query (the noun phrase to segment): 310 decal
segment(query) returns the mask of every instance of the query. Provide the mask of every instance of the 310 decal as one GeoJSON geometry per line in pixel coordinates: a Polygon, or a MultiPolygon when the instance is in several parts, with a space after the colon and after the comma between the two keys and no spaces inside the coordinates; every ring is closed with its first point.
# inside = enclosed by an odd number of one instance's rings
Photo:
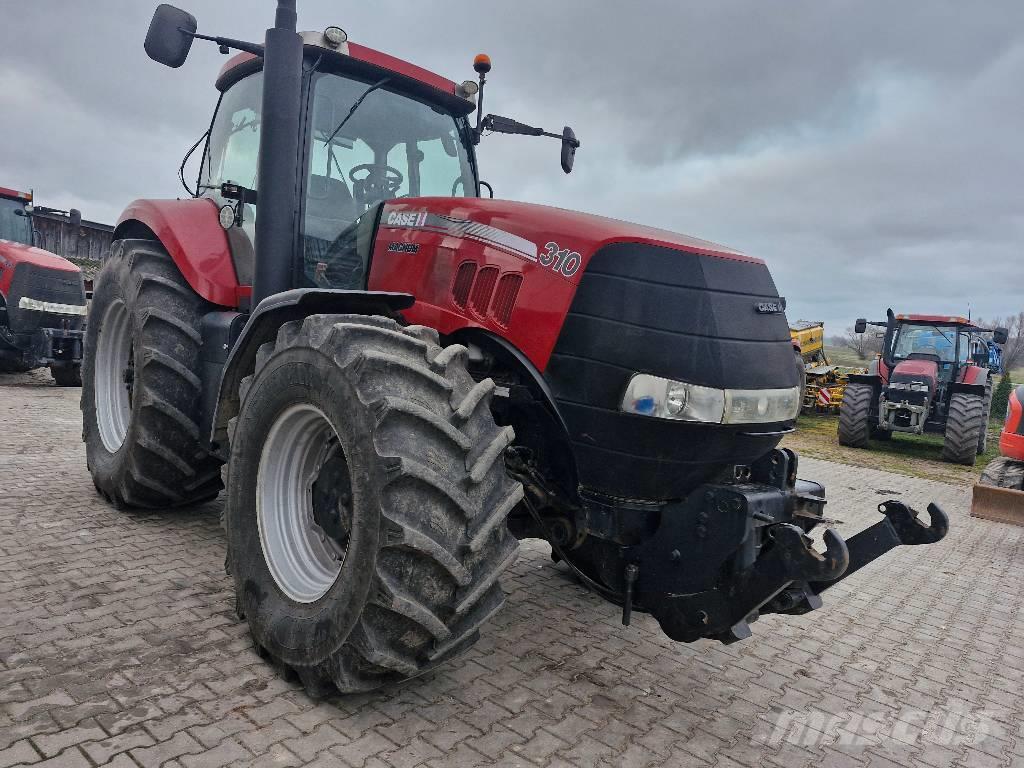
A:
{"type": "Polygon", "coordinates": [[[542,265],[550,268],[554,271],[566,277],[571,277],[580,269],[582,258],[580,253],[569,249],[560,249],[556,242],[551,241],[545,244],[545,250],[538,255],[538,262],[542,265]]]}

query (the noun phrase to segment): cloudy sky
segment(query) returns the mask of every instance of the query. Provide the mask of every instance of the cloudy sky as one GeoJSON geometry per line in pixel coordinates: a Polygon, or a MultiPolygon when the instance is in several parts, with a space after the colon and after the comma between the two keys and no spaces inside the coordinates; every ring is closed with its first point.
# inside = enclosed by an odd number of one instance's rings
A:
{"type": "MultiPolygon", "coordinates": [[[[554,130],[571,123],[583,143],[574,173],[566,178],[559,169],[556,141],[492,135],[481,146],[481,169],[500,197],[547,203],[632,220],[715,240],[767,259],[792,318],[821,319],[836,333],[860,315],[881,316],[887,305],[903,311],[967,312],[989,317],[1024,310],[1024,199],[1024,2],[777,0],[686,0],[624,3],[545,0],[490,2],[299,0],[300,29],[342,25],[353,40],[411,60],[458,81],[472,76],[472,56],[484,50],[494,59],[487,109],[554,130]]],[[[147,60],[141,46],[154,3],[137,0],[0,0],[0,185],[34,189],[41,204],[81,208],[86,218],[111,222],[134,197],[178,197],[177,167],[184,152],[205,128],[216,99],[212,81],[223,59],[212,45],[197,43],[185,67],[172,71],[147,60]]],[[[178,0],[199,18],[199,32],[259,40],[273,15],[274,0],[178,0]]]]}

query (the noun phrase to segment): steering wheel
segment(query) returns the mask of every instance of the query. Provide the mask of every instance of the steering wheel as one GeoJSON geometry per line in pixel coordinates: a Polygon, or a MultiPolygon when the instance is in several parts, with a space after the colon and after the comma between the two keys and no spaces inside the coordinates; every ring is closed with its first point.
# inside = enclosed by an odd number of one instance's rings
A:
{"type": "Polygon", "coordinates": [[[364,204],[394,197],[404,180],[403,174],[395,168],[384,164],[365,163],[355,166],[351,169],[348,175],[353,186],[352,193],[357,202],[364,204]],[[357,177],[357,173],[366,172],[363,176],[357,177]]]}

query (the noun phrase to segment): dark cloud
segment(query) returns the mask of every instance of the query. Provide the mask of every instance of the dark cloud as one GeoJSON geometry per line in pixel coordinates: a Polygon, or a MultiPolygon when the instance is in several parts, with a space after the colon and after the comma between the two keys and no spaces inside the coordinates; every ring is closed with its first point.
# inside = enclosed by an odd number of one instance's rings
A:
{"type": "MultiPolygon", "coordinates": [[[[482,49],[494,59],[488,109],[550,127],[572,123],[583,141],[574,175],[565,178],[557,167],[557,144],[517,137],[488,137],[481,146],[483,172],[502,196],[589,210],[716,239],[766,257],[794,316],[826,320],[837,331],[859,314],[877,314],[889,305],[911,311],[965,311],[993,316],[1020,309],[1019,249],[1024,229],[1018,191],[1024,168],[1018,145],[1024,122],[1018,85],[1024,76],[1024,5],[1014,2],[967,5],[958,2],[892,3],[831,0],[600,3],[568,2],[382,2],[368,4],[299,0],[300,27],[314,29],[339,23],[357,40],[461,80],[471,76],[471,56],[482,49]]],[[[182,70],[170,71],[146,60],[141,44],[152,8],[137,1],[0,3],[0,184],[35,188],[41,201],[81,207],[88,218],[111,219],[134,197],[183,195],[175,176],[182,153],[205,127],[216,98],[211,84],[223,60],[212,46],[198,44],[182,70]]],[[[199,17],[200,30],[258,40],[272,15],[272,1],[180,2],[199,17]]]]}

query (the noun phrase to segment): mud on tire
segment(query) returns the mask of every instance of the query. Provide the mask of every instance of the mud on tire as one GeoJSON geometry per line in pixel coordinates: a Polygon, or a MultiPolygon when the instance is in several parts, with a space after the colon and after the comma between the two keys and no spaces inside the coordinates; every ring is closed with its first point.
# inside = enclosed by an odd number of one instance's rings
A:
{"type": "Polygon", "coordinates": [[[214,499],[222,487],[219,461],[205,450],[196,415],[200,392],[200,318],[209,305],[191,289],[159,242],[144,240],[123,240],[113,243],[111,253],[98,274],[85,337],[82,377],[83,438],[86,444],[87,463],[98,491],[118,507],[162,508],[214,499]],[[112,308],[116,309],[129,365],[114,374],[130,393],[124,420],[127,426],[119,446],[109,436],[104,442],[98,421],[97,390],[111,385],[111,378],[98,383],[97,377],[108,374],[103,363],[97,366],[97,351],[105,333],[115,333],[112,308]]]}
{"type": "Polygon", "coordinates": [[[867,384],[853,382],[846,387],[840,409],[840,415],[838,429],[838,440],[841,445],[858,448],[864,448],[868,446],[868,441],[871,434],[870,411],[875,388],[867,384]]]}
{"type": "Polygon", "coordinates": [[[498,577],[514,560],[519,546],[506,527],[506,516],[522,497],[522,486],[507,476],[502,455],[514,436],[510,427],[496,427],[488,405],[495,385],[488,379],[476,384],[465,369],[465,348],[456,345],[441,349],[436,332],[422,327],[404,328],[387,318],[352,315],[317,315],[282,325],[275,340],[260,347],[253,374],[241,382],[239,415],[228,425],[231,443],[225,523],[239,615],[247,619],[257,647],[279,666],[294,671],[312,694],[365,691],[421,674],[464,650],[477,639],[480,626],[504,604],[498,577]],[[272,572],[262,538],[266,493],[260,477],[279,461],[265,449],[292,411],[313,407],[328,424],[347,467],[345,552],[337,554],[337,576],[326,580],[318,598],[292,599],[272,572]]]}
{"type": "Polygon", "coordinates": [[[986,428],[985,401],[983,396],[960,393],[951,395],[942,454],[943,461],[973,466],[977,456],[981,432],[986,428]]]}

